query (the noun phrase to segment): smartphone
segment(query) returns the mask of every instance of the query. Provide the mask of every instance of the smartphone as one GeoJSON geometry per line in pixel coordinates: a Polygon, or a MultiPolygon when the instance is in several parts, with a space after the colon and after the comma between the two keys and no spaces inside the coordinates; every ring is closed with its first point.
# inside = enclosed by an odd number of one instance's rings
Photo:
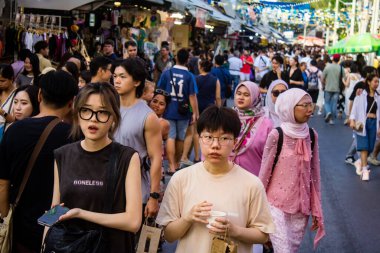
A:
{"type": "Polygon", "coordinates": [[[59,217],[67,213],[70,209],[66,207],[63,207],[59,205],[54,207],[41,216],[37,221],[38,221],[38,224],[45,226],[50,227],[56,223],[58,222],[59,217]]]}

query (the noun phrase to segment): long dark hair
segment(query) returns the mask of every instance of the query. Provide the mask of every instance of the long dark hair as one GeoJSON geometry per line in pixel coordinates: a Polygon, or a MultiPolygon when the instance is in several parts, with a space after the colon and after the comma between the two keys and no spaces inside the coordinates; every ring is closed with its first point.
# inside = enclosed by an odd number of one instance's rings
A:
{"type": "MultiPolygon", "coordinates": [[[[369,83],[370,82],[375,78],[378,77],[377,74],[371,74],[367,75],[367,76],[365,80],[365,89],[368,93],[370,92],[370,88],[369,83]]],[[[375,92],[376,93],[377,93],[376,89],[375,92]]]]}
{"type": "MultiPolygon", "coordinates": [[[[30,60],[30,64],[32,65],[32,70],[34,78],[37,78],[40,74],[40,72],[39,59],[37,55],[33,53],[29,53],[26,57],[27,58],[30,60]]],[[[27,74],[28,76],[28,73],[25,68],[22,74],[26,76],[27,74]]],[[[36,86],[36,83],[35,84],[36,86]]]]}
{"type": "Polygon", "coordinates": [[[33,109],[32,114],[29,116],[31,117],[36,115],[39,114],[40,110],[39,111],[38,93],[39,89],[37,86],[31,85],[23,85],[16,89],[15,93],[15,97],[20,91],[25,91],[28,95],[32,105],[33,109]]]}

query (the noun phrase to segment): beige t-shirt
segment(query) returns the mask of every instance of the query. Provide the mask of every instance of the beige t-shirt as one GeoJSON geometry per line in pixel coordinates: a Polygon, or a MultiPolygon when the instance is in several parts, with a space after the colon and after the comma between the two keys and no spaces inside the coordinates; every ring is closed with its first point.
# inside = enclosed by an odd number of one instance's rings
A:
{"type": "MultiPolygon", "coordinates": [[[[274,233],[274,227],[264,188],[261,182],[257,177],[243,169],[236,164],[230,172],[222,176],[215,176],[209,173],[204,167],[202,162],[201,162],[175,173],[169,183],[164,196],[157,219],[157,223],[165,226],[169,223],[178,219],[184,214],[188,213],[194,205],[207,201],[213,204],[213,210],[226,212],[230,221],[236,225],[244,227],[254,227],[265,233],[274,233]]],[[[194,223],[184,236],[179,241],[176,252],[180,253],[195,252],[206,253],[210,251],[212,238],[206,225],[198,223],[194,223]]],[[[238,242],[238,253],[252,253],[252,245],[246,244],[242,242],[238,242]]]]}

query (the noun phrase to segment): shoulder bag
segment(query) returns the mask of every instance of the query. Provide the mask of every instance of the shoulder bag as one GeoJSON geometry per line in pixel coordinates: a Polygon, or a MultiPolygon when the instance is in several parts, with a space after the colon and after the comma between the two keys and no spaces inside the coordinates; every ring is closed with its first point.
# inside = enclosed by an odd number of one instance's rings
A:
{"type": "Polygon", "coordinates": [[[171,68],[169,71],[171,79],[171,84],[173,88],[176,95],[176,97],[178,104],[178,113],[182,115],[187,115],[190,111],[190,107],[188,102],[184,97],[181,102],[179,99],[177,89],[175,84],[171,68]]]}
{"type": "Polygon", "coordinates": [[[4,253],[8,253],[12,252],[12,244],[11,246],[12,238],[12,226],[13,214],[14,210],[17,206],[27,183],[33,167],[37,158],[49,135],[54,128],[60,121],[60,119],[56,118],[49,123],[44,130],[37,143],[32,153],[30,158],[22,181],[15,201],[10,207],[9,211],[7,215],[0,224],[0,252],[4,253]]]}
{"type": "MultiPolygon", "coordinates": [[[[85,230],[69,226],[69,222],[60,222],[53,225],[47,232],[41,252],[46,253],[103,253],[107,252],[107,245],[104,234],[104,228],[85,230]]],[[[119,176],[118,166],[118,158],[120,151],[120,147],[117,143],[112,143],[112,151],[107,172],[107,184],[105,198],[104,213],[111,213],[114,200],[114,193],[116,189],[117,180],[119,176]]]]}

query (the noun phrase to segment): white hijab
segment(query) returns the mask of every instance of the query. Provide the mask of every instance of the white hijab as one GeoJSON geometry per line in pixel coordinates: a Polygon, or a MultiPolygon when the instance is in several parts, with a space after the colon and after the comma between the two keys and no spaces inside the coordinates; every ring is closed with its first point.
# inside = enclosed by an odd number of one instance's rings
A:
{"type": "Polygon", "coordinates": [[[280,126],[281,122],[279,118],[279,117],[275,111],[275,105],[272,100],[272,91],[277,85],[281,84],[284,85],[288,90],[288,84],[283,80],[279,79],[272,82],[269,87],[267,93],[265,100],[265,116],[270,119],[272,120],[274,127],[276,127],[280,126]]]}
{"type": "Polygon", "coordinates": [[[277,99],[275,106],[275,111],[279,117],[281,122],[281,127],[285,134],[293,138],[302,139],[306,138],[309,134],[309,128],[307,123],[297,123],[295,119],[294,112],[294,108],[305,95],[309,96],[311,100],[311,98],[309,94],[303,90],[298,88],[293,88],[288,90],[281,94],[277,99]]]}

